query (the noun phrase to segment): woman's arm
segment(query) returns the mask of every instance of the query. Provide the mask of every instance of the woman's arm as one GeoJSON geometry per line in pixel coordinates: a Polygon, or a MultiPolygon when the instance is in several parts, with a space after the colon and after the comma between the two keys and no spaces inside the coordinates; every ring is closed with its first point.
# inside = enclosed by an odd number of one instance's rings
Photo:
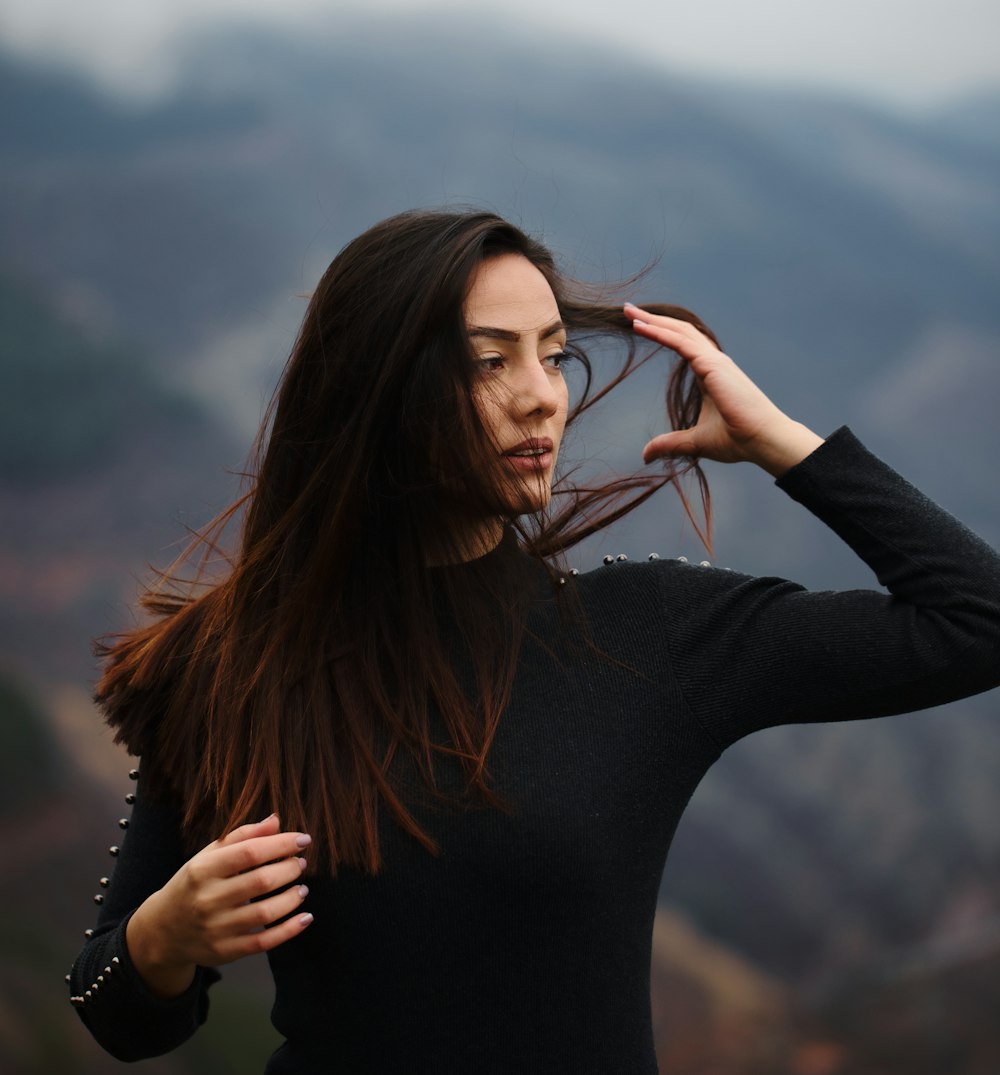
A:
{"type": "Polygon", "coordinates": [[[675,350],[689,362],[703,389],[703,405],[696,427],[655,437],[645,448],[646,460],[686,453],[722,461],[751,461],[778,478],[778,485],[828,525],[869,565],[888,594],[876,591],[812,592],[783,579],[746,577],[729,572],[672,566],[660,573],[671,666],[690,708],[720,748],[753,730],[780,723],[848,719],[913,711],[966,696],[1000,685],[1000,557],[985,543],[871,454],[845,429],[824,442],[780,411],[727,356],[690,324],[628,308],[639,333],[675,350]]]}
{"type": "Polygon", "coordinates": [[[180,833],[180,818],[176,811],[143,795],[141,778],[136,786],[132,815],[120,823],[127,830],[119,836],[121,844],[110,847],[109,876],[101,879],[100,906],[96,922],[69,975],[70,1001],[99,1044],[119,1060],[132,1061],[165,1053],[189,1038],[208,1015],[208,987],[219,978],[217,971],[199,971],[184,993],[168,1001],[159,997],[148,987],[132,960],[125,936],[132,913],[182,866],[185,858],[180,833]]]}
{"type": "Polygon", "coordinates": [[[297,884],[306,862],[299,856],[310,839],[301,833],[282,833],[276,816],[235,831],[185,862],[177,811],[142,797],[140,781],[132,816],[112,874],[106,881],[98,921],[69,975],[71,1001],[98,1042],[116,1058],[131,1061],[165,1053],[189,1038],[208,1015],[207,988],[220,977],[214,967],[248,954],[268,950],[303,931],[312,915],[294,915],[307,891],[297,884]],[[291,915],[271,929],[265,926],[291,915]]]}

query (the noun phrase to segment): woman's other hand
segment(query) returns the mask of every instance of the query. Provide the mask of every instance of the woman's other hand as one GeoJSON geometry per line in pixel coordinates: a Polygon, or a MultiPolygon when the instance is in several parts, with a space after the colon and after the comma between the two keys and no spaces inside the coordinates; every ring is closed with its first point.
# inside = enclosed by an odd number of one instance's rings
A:
{"type": "Polygon", "coordinates": [[[300,855],[312,840],[307,834],[280,831],[280,820],[273,814],[262,822],[246,825],[205,847],[182,867],[163,888],[151,895],[134,913],[128,923],[126,937],[131,961],[149,988],[160,997],[181,995],[192,983],[197,966],[216,966],[276,947],[301,933],[312,922],[312,914],[295,914],[309,890],[298,883],[307,863],[300,855]]]}
{"type": "Polygon", "coordinates": [[[703,400],[698,422],[691,428],[658,435],[644,445],[643,456],[645,463],[671,456],[691,456],[725,462],[750,461],[777,477],[800,461],[822,443],[822,438],[786,415],[707,337],[687,321],[646,312],[630,303],[624,309],[636,333],[674,351],[689,364],[701,387],[703,400]]]}

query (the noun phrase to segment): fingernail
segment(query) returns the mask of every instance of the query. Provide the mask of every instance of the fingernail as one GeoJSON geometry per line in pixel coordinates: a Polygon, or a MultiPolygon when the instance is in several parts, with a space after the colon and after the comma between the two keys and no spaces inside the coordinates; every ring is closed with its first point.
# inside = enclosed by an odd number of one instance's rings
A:
{"type": "Polygon", "coordinates": [[[304,885],[298,886],[298,893],[301,899],[303,899],[307,896],[309,891],[308,886],[304,885]]]}
{"type": "Polygon", "coordinates": [[[277,814],[273,812],[271,813],[258,824],[262,824],[273,819],[277,818],[277,814]]]}
{"type": "Polygon", "coordinates": [[[299,834],[296,839],[296,843],[299,848],[305,848],[311,844],[311,837],[307,834],[299,834]]]}
{"type": "Polygon", "coordinates": [[[633,327],[646,327],[647,323],[636,318],[633,322],[633,327]]]}
{"type": "Polygon", "coordinates": [[[298,857],[297,862],[300,868],[300,870],[304,872],[307,866],[307,860],[302,857],[298,857]]]}
{"type": "Polygon", "coordinates": [[[305,926],[309,925],[313,920],[313,915],[310,913],[305,913],[300,916],[298,920],[301,926],[305,926]]]}

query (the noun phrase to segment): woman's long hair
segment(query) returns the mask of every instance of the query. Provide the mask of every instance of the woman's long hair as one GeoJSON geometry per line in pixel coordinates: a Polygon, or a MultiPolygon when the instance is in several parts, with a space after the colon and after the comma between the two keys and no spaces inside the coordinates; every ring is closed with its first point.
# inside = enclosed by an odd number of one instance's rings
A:
{"type": "MultiPolygon", "coordinates": [[[[437,795],[441,764],[458,764],[462,800],[500,805],[490,786],[486,757],[510,691],[524,622],[527,562],[549,563],[569,546],[615,521],[696,462],[582,488],[558,484],[550,511],[507,522],[508,538],[497,553],[456,573],[429,566],[469,559],[449,523],[459,507],[482,519],[498,515],[498,453],[475,408],[472,353],[463,318],[463,304],[476,266],[500,254],[521,254],[540,270],[551,286],[586,383],[567,420],[571,423],[643,362],[630,323],[604,293],[564,278],[547,249],[499,217],[485,212],[411,212],[383,221],[347,245],[329,266],[314,294],[254,451],[247,492],[206,530],[191,549],[215,550],[228,523],[239,521],[242,533],[230,569],[220,581],[183,583],[177,565],[141,598],[153,621],[97,647],[107,661],[96,695],[119,742],[150,758],[143,790],[179,800],[192,847],[275,809],[286,827],[312,832],[323,862],[377,870],[381,861],[378,822],[380,808],[429,850],[435,850],[397,774],[437,795]],[[615,336],[623,349],[623,364],[607,384],[594,392],[585,342],[615,336]],[[444,623],[459,624],[466,675],[443,640],[444,623]]],[[[694,424],[701,404],[698,387],[682,362],[669,377],[666,408],[675,429],[694,424]]],[[[681,307],[653,306],[652,310],[702,323],[681,307]]]]}

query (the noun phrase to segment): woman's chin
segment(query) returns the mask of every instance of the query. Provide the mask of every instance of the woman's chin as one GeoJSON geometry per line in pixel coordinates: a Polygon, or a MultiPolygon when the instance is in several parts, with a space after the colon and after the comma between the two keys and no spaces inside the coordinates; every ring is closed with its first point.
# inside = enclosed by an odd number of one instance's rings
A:
{"type": "Polygon", "coordinates": [[[522,515],[542,511],[548,506],[551,498],[551,489],[547,480],[529,483],[525,482],[517,488],[506,490],[504,499],[508,512],[512,515],[522,515]]]}

